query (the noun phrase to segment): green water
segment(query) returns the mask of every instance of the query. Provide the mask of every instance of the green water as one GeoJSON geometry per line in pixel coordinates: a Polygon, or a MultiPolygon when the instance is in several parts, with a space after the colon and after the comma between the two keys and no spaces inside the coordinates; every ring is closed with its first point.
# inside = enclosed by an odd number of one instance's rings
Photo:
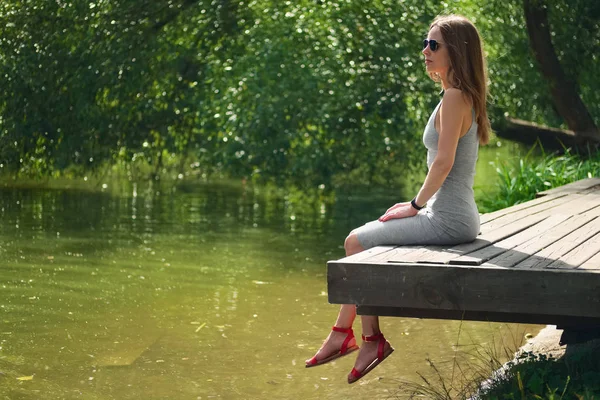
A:
{"type": "MultiPolygon", "coordinates": [[[[169,189],[149,187],[121,194],[38,188],[4,188],[0,190],[0,399],[226,399],[399,398],[398,383],[401,379],[418,380],[417,372],[432,376],[426,360],[431,358],[446,377],[452,374],[454,357],[476,344],[488,349],[494,342],[519,343],[525,331],[536,331],[538,327],[479,323],[391,318],[382,319],[382,329],[396,349],[394,355],[360,383],[350,386],[344,380],[353,364],[353,355],[319,368],[304,369],[304,360],[313,356],[333,323],[338,307],[327,303],[325,261],[343,257],[342,240],[352,228],[374,218],[398,198],[393,192],[374,195],[367,193],[323,195],[292,192],[277,197],[264,190],[239,183],[174,185],[169,189]]],[[[478,190],[488,190],[491,171],[488,161],[497,157],[495,149],[490,149],[480,162],[478,190]]]]}

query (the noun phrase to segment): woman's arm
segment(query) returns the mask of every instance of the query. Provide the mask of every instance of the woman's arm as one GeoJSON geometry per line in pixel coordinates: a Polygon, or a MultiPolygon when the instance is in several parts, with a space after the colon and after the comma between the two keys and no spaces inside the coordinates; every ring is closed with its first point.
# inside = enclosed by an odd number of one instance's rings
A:
{"type": "MultiPolygon", "coordinates": [[[[424,205],[440,188],[451,170],[454,163],[455,156],[464,116],[466,111],[470,111],[470,107],[460,90],[452,88],[445,91],[441,107],[439,111],[440,115],[440,126],[438,144],[438,152],[431,166],[424,182],[418,194],[415,199],[415,203],[420,206],[424,205]]],[[[381,221],[386,221],[390,219],[408,217],[416,215],[419,212],[408,202],[404,203],[399,203],[388,209],[384,215],[378,219],[381,221]]]]}

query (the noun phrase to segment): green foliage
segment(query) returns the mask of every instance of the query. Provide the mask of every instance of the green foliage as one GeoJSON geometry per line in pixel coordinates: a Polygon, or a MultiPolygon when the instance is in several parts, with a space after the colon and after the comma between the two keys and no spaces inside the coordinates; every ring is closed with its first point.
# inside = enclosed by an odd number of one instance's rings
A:
{"type": "Polygon", "coordinates": [[[511,161],[504,161],[499,163],[496,170],[498,175],[497,191],[488,195],[479,201],[486,213],[533,199],[536,193],[567,184],[582,179],[600,176],[600,152],[587,156],[582,156],[568,151],[563,155],[551,154],[539,157],[530,152],[525,158],[519,159],[517,164],[511,161]]]}
{"type": "MultiPolygon", "coordinates": [[[[155,175],[170,157],[186,160],[189,155],[203,173],[224,172],[229,175],[305,185],[402,182],[408,170],[424,167],[424,152],[420,137],[427,117],[438,100],[435,84],[424,73],[419,44],[433,18],[440,13],[459,12],[473,19],[481,30],[489,56],[493,119],[500,120],[505,114],[552,125],[561,125],[529,49],[520,0],[466,1],[453,0],[441,6],[436,1],[410,0],[340,1],[208,0],[132,1],[6,0],[0,6],[0,72],[4,80],[0,92],[0,163],[5,171],[31,175],[95,169],[106,163],[143,161],[154,166],[155,175]]],[[[594,75],[597,57],[593,50],[599,39],[598,3],[591,0],[576,1],[548,0],[556,45],[565,67],[582,89],[582,95],[593,116],[600,116],[599,85],[594,75]]]]}
{"type": "Polygon", "coordinates": [[[558,360],[543,354],[524,353],[519,356],[517,363],[512,365],[505,375],[496,379],[488,390],[480,396],[481,400],[509,400],[536,399],[559,400],[566,399],[591,399],[600,397],[600,364],[598,360],[597,352],[578,352],[576,358],[562,358],[558,360]]]}

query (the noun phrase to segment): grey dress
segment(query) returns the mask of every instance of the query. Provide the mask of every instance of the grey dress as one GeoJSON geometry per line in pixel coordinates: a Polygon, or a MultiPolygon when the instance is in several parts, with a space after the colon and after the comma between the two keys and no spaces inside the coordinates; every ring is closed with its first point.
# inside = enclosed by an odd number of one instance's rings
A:
{"type": "MultiPolygon", "coordinates": [[[[365,249],[380,245],[449,245],[473,241],[479,233],[480,224],[478,211],[474,198],[473,186],[479,145],[475,115],[472,110],[473,120],[472,125],[464,136],[459,139],[454,162],[452,169],[440,188],[428,202],[427,207],[423,209],[414,217],[395,219],[384,222],[372,221],[354,230],[361,246],[365,249]]],[[[423,141],[427,149],[427,163],[430,168],[437,154],[439,135],[435,128],[435,117],[441,105],[441,100],[431,115],[424,130],[423,141]]]]}

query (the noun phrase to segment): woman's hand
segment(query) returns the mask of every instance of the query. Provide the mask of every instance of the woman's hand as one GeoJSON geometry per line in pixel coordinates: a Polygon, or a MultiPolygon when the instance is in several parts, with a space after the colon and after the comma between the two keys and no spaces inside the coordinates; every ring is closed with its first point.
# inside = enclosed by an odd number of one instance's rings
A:
{"type": "Polygon", "coordinates": [[[411,204],[409,201],[404,203],[398,203],[388,209],[384,215],[379,218],[379,221],[384,222],[393,219],[405,218],[415,216],[418,212],[411,204]]]}

